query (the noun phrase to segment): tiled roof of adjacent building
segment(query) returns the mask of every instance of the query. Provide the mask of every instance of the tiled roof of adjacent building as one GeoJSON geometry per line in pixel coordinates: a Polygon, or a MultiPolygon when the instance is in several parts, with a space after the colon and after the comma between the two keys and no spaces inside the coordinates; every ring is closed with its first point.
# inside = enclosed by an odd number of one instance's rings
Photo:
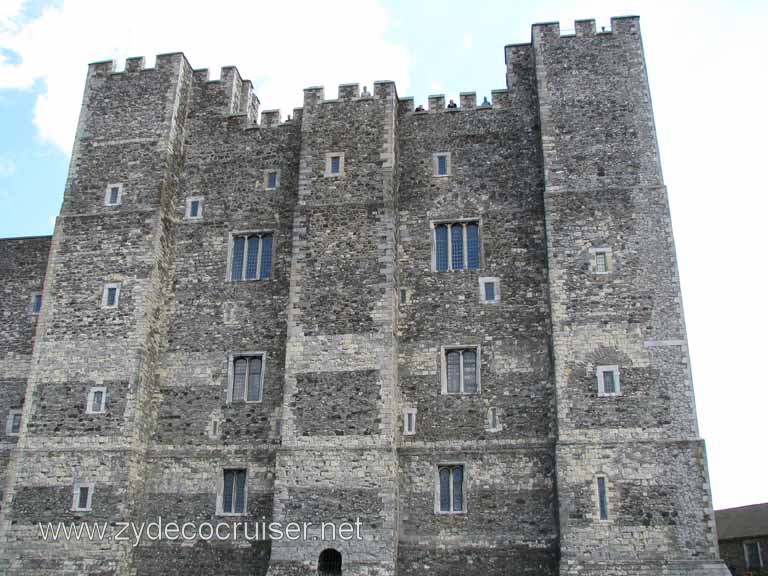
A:
{"type": "Polygon", "coordinates": [[[721,510],[715,512],[719,540],[723,540],[768,535],[768,503],[758,504],[721,510]]]}

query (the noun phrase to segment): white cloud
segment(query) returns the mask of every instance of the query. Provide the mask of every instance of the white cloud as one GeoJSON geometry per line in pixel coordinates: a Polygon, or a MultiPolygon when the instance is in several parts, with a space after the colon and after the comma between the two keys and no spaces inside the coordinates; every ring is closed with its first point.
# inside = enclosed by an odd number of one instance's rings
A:
{"type": "MultiPolygon", "coordinates": [[[[35,122],[42,138],[53,142],[66,153],[71,150],[88,62],[117,58],[122,64],[127,56],[145,56],[150,66],[156,54],[182,50],[195,68],[211,68],[211,77],[218,77],[220,66],[236,65],[243,76],[253,80],[263,109],[282,108],[284,116],[302,103],[302,89],[312,85],[326,85],[326,97],[335,97],[337,84],[356,81],[371,86],[374,79],[394,80],[402,94],[410,87],[409,72],[411,59],[405,47],[386,38],[392,22],[389,13],[374,0],[344,0],[331,4],[296,0],[262,3],[219,2],[213,11],[208,4],[135,0],[128,11],[118,0],[106,0],[96,3],[63,0],[55,7],[46,8],[36,19],[21,23],[12,30],[0,28],[0,45],[19,55],[21,62],[16,64],[0,58],[0,88],[30,89],[42,80],[47,90],[38,97],[35,108],[35,122]]],[[[2,13],[17,14],[22,2],[16,2],[19,8],[4,8],[2,13]]]]}
{"type": "Polygon", "coordinates": [[[465,32],[463,36],[463,48],[467,49],[471,49],[473,46],[473,37],[472,33],[468,32],[465,32]]]}
{"type": "Polygon", "coordinates": [[[11,30],[16,27],[16,21],[21,12],[24,4],[24,0],[3,0],[0,4],[0,32],[7,30],[11,30]]]}

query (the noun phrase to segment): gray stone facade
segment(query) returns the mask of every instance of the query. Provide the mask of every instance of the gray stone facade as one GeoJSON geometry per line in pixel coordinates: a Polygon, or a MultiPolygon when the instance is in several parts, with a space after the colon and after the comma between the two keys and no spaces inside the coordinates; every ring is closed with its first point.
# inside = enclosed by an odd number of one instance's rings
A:
{"type": "MultiPolygon", "coordinates": [[[[161,55],[151,70],[134,58],[118,73],[111,62],[90,65],[62,210],[52,238],[0,241],[3,293],[0,351],[3,416],[24,406],[19,435],[1,438],[0,453],[4,485],[0,526],[0,572],[17,575],[89,574],[96,575],[205,574],[291,576],[317,574],[319,555],[328,547],[340,551],[346,576],[414,575],[721,576],[728,572],[718,558],[704,446],[698,434],[675,255],[637,17],[613,18],[611,31],[596,34],[594,21],[577,22],[575,36],[561,36],[558,24],[534,24],[531,44],[506,46],[507,89],[492,92],[492,107],[480,107],[473,93],[462,93],[459,108],[448,109],[442,96],[432,96],[421,113],[389,82],[377,82],[369,96],[347,83],[333,101],[312,87],[287,122],[274,109],[258,115],[259,101],[235,68],[224,68],[219,81],[191,68],[183,54],[161,55]],[[113,538],[119,521],[153,521],[158,516],[173,522],[362,522],[361,540],[327,542],[313,525],[307,541],[143,541],[137,546],[113,538]],[[438,272],[436,226],[479,227],[477,266],[438,272]],[[107,521],[107,539],[43,542],[38,522],[107,521]],[[476,354],[479,368],[463,367],[462,378],[478,378],[476,393],[446,394],[447,354],[455,348],[476,354]],[[244,510],[237,518],[222,514],[223,477],[228,469],[246,470],[244,510]],[[441,514],[438,475],[442,464],[462,467],[460,510],[441,514]],[[237,358],[259,361],[260,394],[238,399],[234,383],[237,358]],[[251,261],[261,279],[238,280],[237,243],[245,235],[251,261]],[[94,485],[90,511],[72,505],[77,482],[94,485]],[[600,367],[615,368],[612,393],[597,390],[600,367]],[[105,409],[91,413],[89,390],[105,388],[105,409]],[[29,312],[35,290],[43,293],[40,316],[29,312]],[[495,282],[496,298],[486,303],[483,281],[495,282]],[[404,434],[405,410],[415,414],[415,430],[404,434]],[[437,155],[447,155],[447,174],[436,174],[437,155]],[[110,202],[110,189],[120,185],[119,202],[110,202]]],[[[466,231],[451,243],[453,259],[470,246],[466,231]]]]}

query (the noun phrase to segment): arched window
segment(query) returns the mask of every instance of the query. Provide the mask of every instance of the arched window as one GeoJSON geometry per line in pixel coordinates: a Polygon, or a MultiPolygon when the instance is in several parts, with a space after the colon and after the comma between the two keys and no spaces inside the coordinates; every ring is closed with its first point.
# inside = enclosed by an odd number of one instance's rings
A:
{"type": "Polygon", "coordinates": [[[325,575],[329,576],[334,575],[342,575],[342,558],[341,553],[334,549],[327,549],[322,551],[319,557],[318,566],[318,571],[320,575],[325,575]]]}

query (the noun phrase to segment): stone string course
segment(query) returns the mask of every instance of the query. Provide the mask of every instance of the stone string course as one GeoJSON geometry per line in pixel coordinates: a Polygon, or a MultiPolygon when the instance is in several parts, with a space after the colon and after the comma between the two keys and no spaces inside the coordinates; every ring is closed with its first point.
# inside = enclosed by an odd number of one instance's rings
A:
{"type": "Polygon", "coordinates": [[[52,237],[0,240],[0,417],[0,573],[17,576],[198,574],[298,576],[316,575],[319,553],[330,546],[342,552],[344,575],[726,576],[716,548],[704,444],[698,433],[675,253],[637,17],[613,18],[611,30],[597,34],[594,21],[578,21],[575,35],[561,35],[558,23],[533,25],[531,43],[505,46],[506,89],[493,91],[489,107],[481,106],[475,93],[462,93],[457,108],[448,109],[443,95],[431,95],[422,113],[387,80],[362,93],[358,84],[343,84],[334,100],[317,87],[305,89],[304,104],[283,121],[279,109],[259,112],[259,100],[235,67],[223,68],[220,81],[190,66],[183,54],[160,55],[153,69],[134,57],[118,72],[111,61],[90,65],[62,210],[52,237]],[[246,521],[363,522],[360,541],[184,542],[42,542],[36,523],[66,521],[236,521],[217,515],[217,500],[227,467],[247,471],[246,521]],[[433,272],[433,222],[477,219],[481,235],[480,270],[433,272]],[[273,235],[272,275],[266,280],[230,282],[231,234],[258,231],[273,235]],[[481,392],[473,395],[441,394],[442,346],[475,346],[479,349],[481,392]],[[227,403],[232,354],[263,353],[263,392],[260,401],[227,403]],[[435,514],[438,465],[464,464],[466,513],[435,514]],[[606,364],[620,367],[621,396],[598,396],[595,371],[606,364]],[[95,482],[92,511],[72,512],[73,482],[95,482]],[[108,390],[105,413],[86,414],[87,391],[97,385],[108,390]],[[481,303],[480,277],[498,278],[500,302],[481,303]],[[6,434],[5,420],[11,410],[24,408],[20,436],[6,434]],[[610,517],[600,520],[596,481],[605,476],[610,517]],[[120,283],[119,306],[101,307],[104,284],[120,283]],[[450,152],[450,175],[435,178],[432,156],[450,152]],[[610,270],[594,274],[594,251],[610,248],[610,270]],[[416,408],[416,433],[403,436],[403,410],[416,408]],[[121,205],[105,206],[107,186],[122,183],[121,205]],[[184,212],[189,198],[201,198],[201,218],[189,219],[184,212]],[[344,155],[340,176],[326,175],[330,155],[344,155]],[[34,292],[43,292],[42,312],[31,313],[34,292]],[[266,187],[271,170],[280,173],[276,189],[266,187]],[[495,409],[499,425],[489,430],[489,410],[495,409]]]}

